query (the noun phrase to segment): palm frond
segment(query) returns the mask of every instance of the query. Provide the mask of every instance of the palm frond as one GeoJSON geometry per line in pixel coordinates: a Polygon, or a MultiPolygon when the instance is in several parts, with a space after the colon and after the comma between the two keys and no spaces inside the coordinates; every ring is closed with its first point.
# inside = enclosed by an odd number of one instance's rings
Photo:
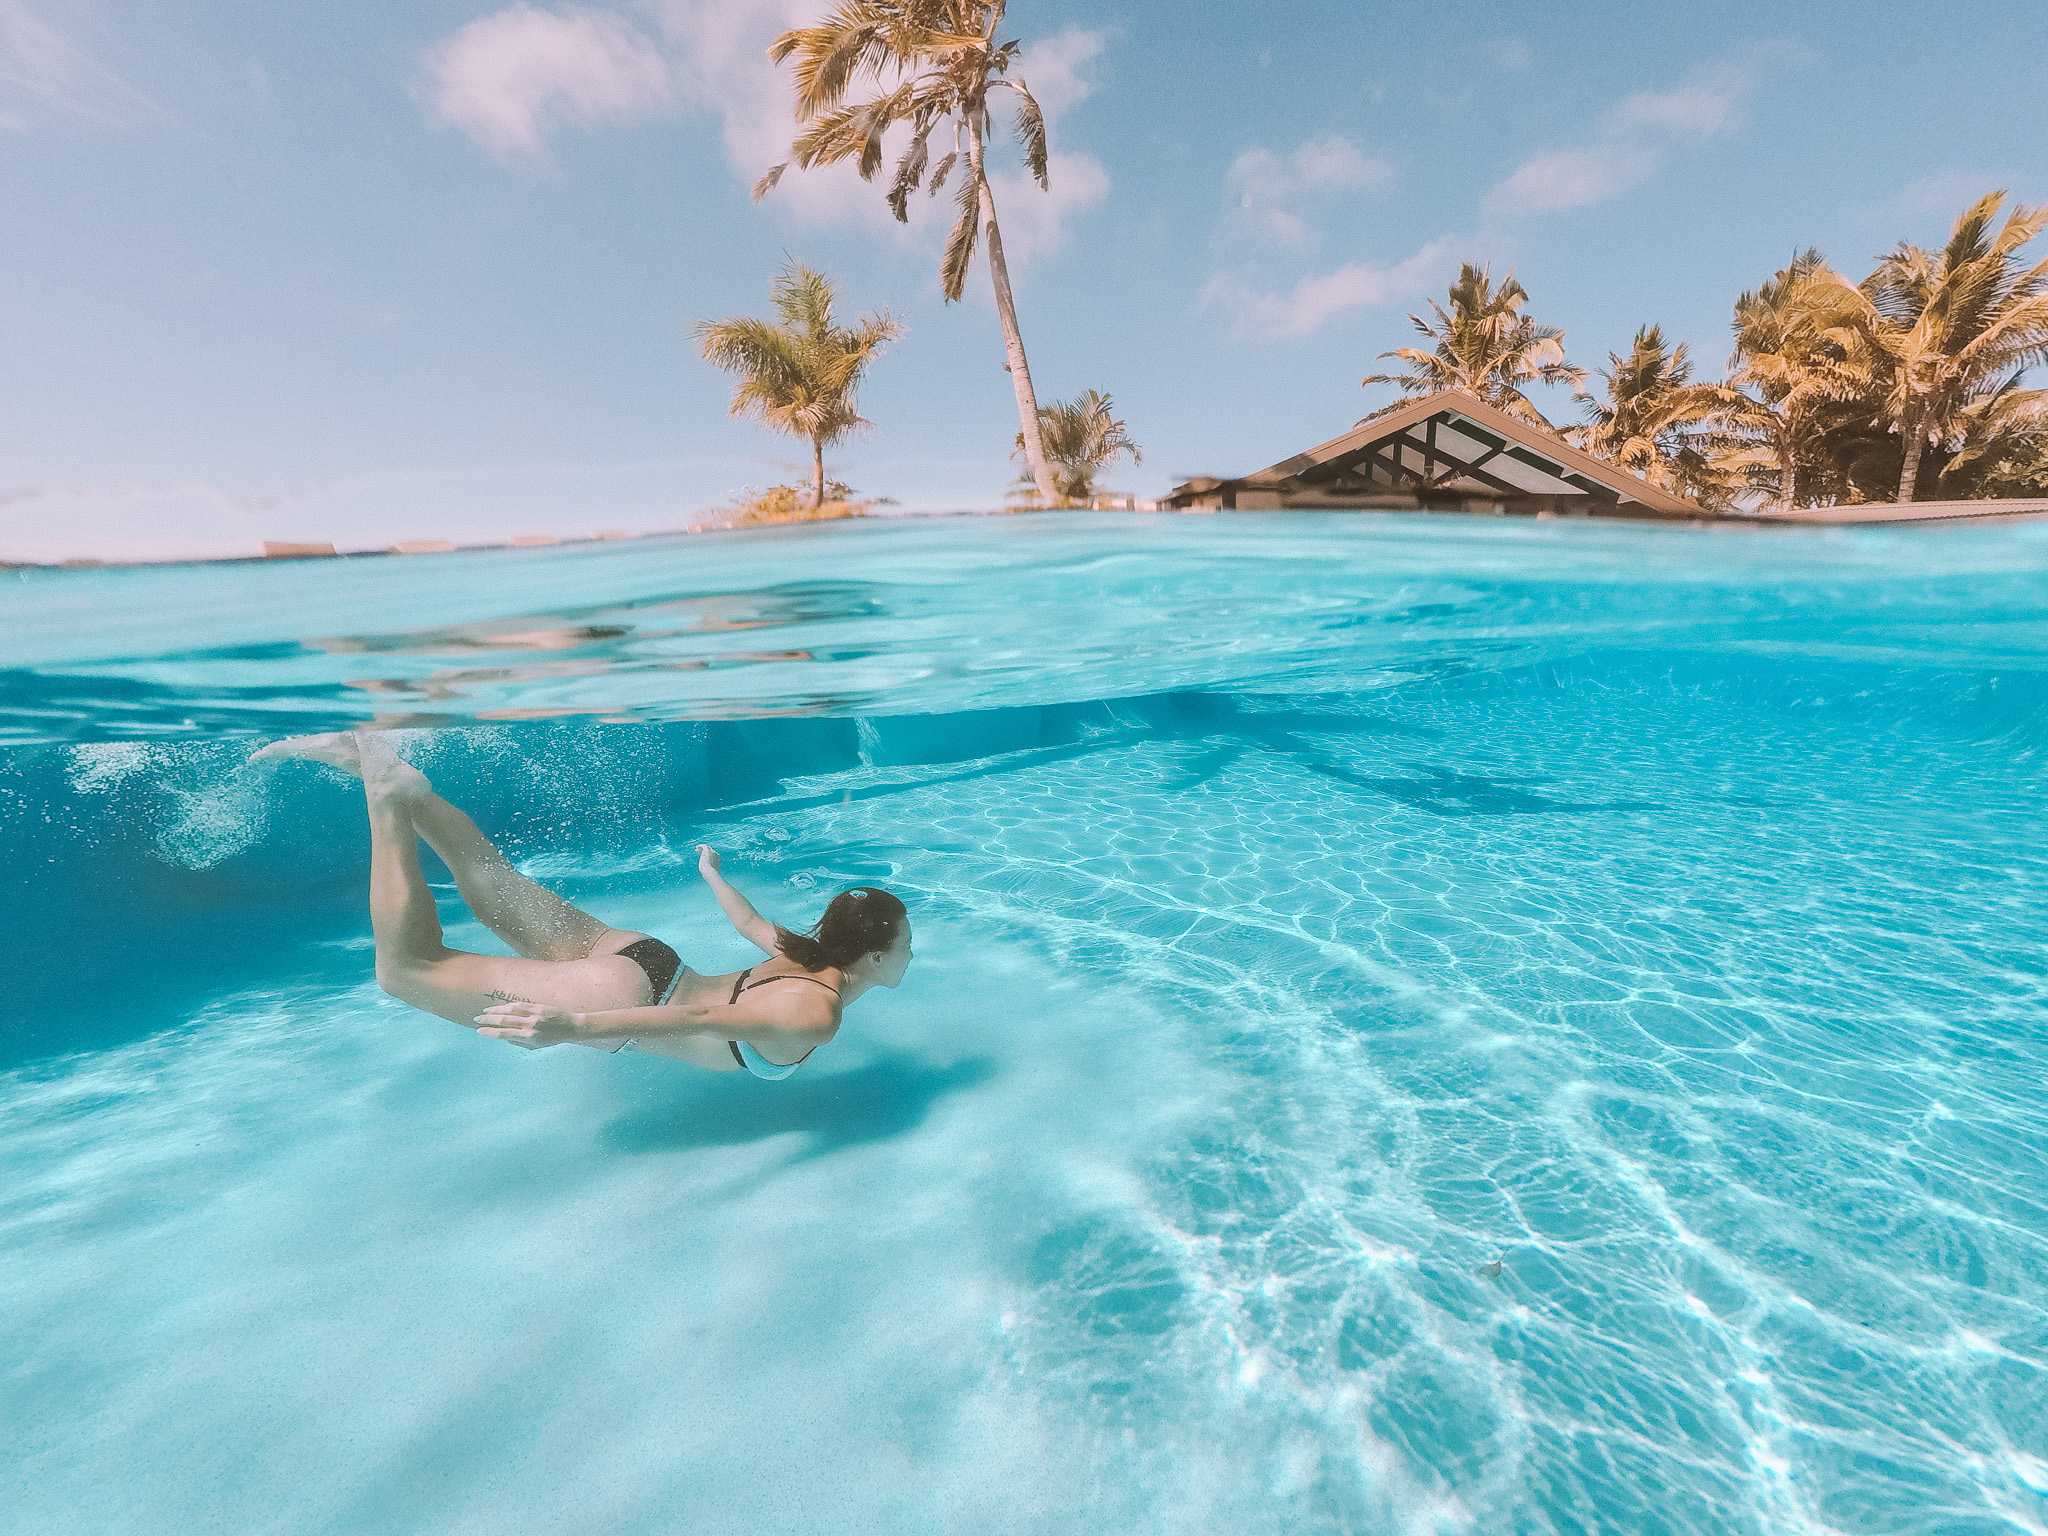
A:
{"type": "Polygon", "coordinates": [[[1048,145],[1046,125],[1040,106],[1022,81],[1009,81],[1009,85],[1020,98],[1015,123],[1015,130],[1031,174],[1041,189],[1049,189],[1048,172],[1048,145]]]}
{"type": "Polygon", "coordinates": [[[830,282],[814,269],[800,262],[788,262],[771,285],[772,301],[785,326],[792,332],[814,337],[827,336],[832,330],[833,291],[830,282]]]}
{"type": "Polygon", "coordinates": [[[884,135],[909,106],[908,91],[900,90],[861,103],[833,108],[814,117],[792,142],[792,160],[800,167],[806,169],[853,159],[863,179],[871,179],[882,163],[884,135]]]}
{"type": "MultiPolygon", "coordinates": [[[[851,161],[865,180],[883,172],[893,129],[908,123],[912,135],[890,167],[883,199],[897,220],[907,223],[910,197],[922,186],[935,196],[960,171],[964,136],[972,135],[974,172],[958,195],[959,209],[941,259],[942,287],[950,301],[961,294],[980,236],[975,205],[985,185],[979,154],[989,135],[989,91],[1000,85],[1018,93],[1016,130],[1027,166],[1040,188],[1049,188],[1049,143],[1044,113],[1024,81],[1008,76],[1019,56],[1019,43],[995,38],[1004,10],[1003,0],[838,0],[816,25],[791,28],[778,36],[768,50],[771,63],[791,66],[796,123],[787,164],[806,170],[851,161]],[[943,124],[952,130],[952,148],[933,163],[929,138],[943,124]],[[865,85],[875,92],[867,100],[850,100],[865,85]]],[[[758,197],[773,189],[785,168],[778,165],[755,188],[758,197]]]]}
{"type": "MultiPolygon", "coordinates": [[[[1040,436],[1061,497],[1069,501],[1086,501],[1095,494],[1097,476],[1120,457],[1134,464],[1142,463],[1142,450],[1130,436],[1126,424],[1115,416],[1112,397],[1092,388],[1070,401],[1052,401],[1039,406],[1040,436]]],[[[1015,436],[1013,454],[1022,462],[1026,455],[1021,431],[1015,436]]]]}
{"type": "Polygon", "coordinates": [[[867,141],[866,127],[860,108],[841,106],[812,116],[791,143],[791,159],[799,168],[807,169],[836,163],[860,154],[867,141]]]}
{"type": "MultiPolygon", "coordinates": [[[[694,331],[704,358],[715,366],[741,377],[741,390],[784,392],[795,387],[803,372],[803,356],[796,337],[766,321],[744,317],[699,324],[694,331]]],[[[735,414],[741,413],[736,395],[735,414]]]]}
{"type": "Polygon", "coordinates": [[[921,183],[928,160],[928,137],[936,119],[927,119],[917,129],[910,144],[899,157],[891,187],[886,200],[896,220],[908,223],[907,202],[910,195],[921,183]]]}
{"type": "Polygon", "coordinates": [[[862,75],[878,76],[891,57],[888,35],[893,21],[889,7],[852,1],[840,5],[823,23],[810,27],[793,29],[778,36],[770,46],[769,59],[777,65],[793,56],[797,117],[804,120],[837,107],[854,80],[862,75]]]}
{"type": "Polygon", "coordinates": [[[867,424],[855,408],[855,392],[866,370],[881,350],[900,336],[903,330],[885,311],[865,315],[850,329],[833,323],[834,289],[828,278],[793,260],[778,274],[772,289],[777,321],[745,317],[699,323],[693,330],[706,360],[735,376],[732,414],[756,417],[774,429],[807,438],[822,447],[867,424]]]}
{"type": "Polygon", "coordinates": [[[947,239],[941,263],[942,294],[947,303],[956,301],[962,296],[967,271],[975,252],[979,228],[979,177],[971,172],[962,178],[956,199],[957,211],[956,221],[947,239]]]}
{"type": "Polygon", "coordinates": [[[1561,328],[1539,324],[1522,311],[1528,295],[1511,273],[1496,286],[1487,267],[1463,262],[1448,291],[1449,307],[1430,299],[1430,317],[1412,313],[1408,320],[1418,334],[1433,345],[1428,349],[1402,348],[1380,355],[1407,363],[1406,373],[1368,375],[1363,384],[1392,383],[1411,395],[1459,387],[1520,418],[1548,425],[1522,389],[1528,383],[1562,384],[1579,391],[1589,375],[1566,358],[1561,328]]]}

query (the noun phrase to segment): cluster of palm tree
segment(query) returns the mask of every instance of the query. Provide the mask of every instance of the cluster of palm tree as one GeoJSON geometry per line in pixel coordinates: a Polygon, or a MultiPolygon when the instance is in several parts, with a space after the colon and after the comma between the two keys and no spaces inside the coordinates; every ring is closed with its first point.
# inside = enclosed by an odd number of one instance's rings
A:
{"type": "MultiPolygon", "coordinates": [[[[798,125],[788,161],[770,168],[753,190],[758,200],[774,188],[791,165],[803,170],[852,162],[863,180],[874,180],[889,156],[884,140],[894,131],[899,139],[885,200],[898,221],[908,222],[911,196],[923,189],[935,197],[954,178],[955,217],[940,260],[941,289],[947,303],[959,300],[978,249],[985,255],[1019,419],[1018,444],[1037,503],[1050,506],[1087,499],[1102,466],[1122,453],[1138,459],[1123,423],[1109,415],[1109,399],[1094,392],[1042,408],[1037,399],[1017,315],[986,161],[994,128],[990,102],[1006,95],[1025,164],[1041,191],[1049,188],[1049,145],[1044,115],[1024,80],[1012,73],[1021,44],[997,38],[1006,0],[843,0],[823,21],[781,33],[769,50],[774,63],[791,63],[798,125]]],[[[822,449],[859,424],[851,393],[873,351],[902,332],[882,315],[845,334],[830,329],[831,285],[806,268],[779,281],[776,300],[783,326],[737,318],[698,327],[707,358],[741,377],[732,409],[812,440],[816,494],[822,500],[822,449]],[[785,291],[799,296],[801,313],[783,309],[785,291]]]]}
{"type": "Polygon", "coordinates": [[[1929,488],[1942,497],[2048,494],[2048,389],[2024,387],[2028,370],[2048,360],[2048,260],[2027,266],[2019,253],[2048,223],[2048,209],[2004,208],[2004,193],[1993,191],[1965,210],[1938,251],[1902,243],[1860,282],[1850,282],[1809,249],[1735,304],[1732,354],[1726,379],[1698,380],[1686,346],[1670,344],[1656,325],[1639,329],[1627,354],[1610,354],[1597,396],[1564,354],[1562,330],[1536,324],[1526,313],[1527,294],[1511,276],[1496,287],[1486,269],[1464,265],[1444,304],[1411,319],[1431,347],[1383,353],[1408,365],[1403,373],[1369,375],[1363,383],[1394,383],[1411,395],[1458,386],[1527,421],[1548,425],[1523,390],[1531,382],[1568,384],[1584,399],[1584,420],[1566,431],[1579,445],[1706,507],[1726,508],[1745,500],[1787,506],[1845,501],[1912,500],[1929,488]]]}
{"type": "MultiPolygon", "coordinates": [[[[2048,360],[2048,260],[2028,267],[2019,253],[2048,223],[2048,209],[2004,208],[2004,193],[1992,191],[1964,212],[1938,251],[1902,243],[1860,282],[1851,282],[1809,249],[1735,304],[1730,371],[1720,380],[1698,380],[1687,348],[1648,325],[1598,373],[1602,395],[1565,355],[1563,331],[1534,321],[1523,286],[1468,263],[1428,317],[1410,316],[1426,344],[1381,354],[1404,368],[1364,379],[1415,394],[1462,386],[1518,418],[1549,426],[1525,390],[1535,384],[1566,384],[1584,399],[1584,419],[1567,431],[1583,447],[1710,508],[1757,500],[1781,505],[1941,496],[2048,494],[2048,390],[2024,387],[2028,370],[2048,360]]],[[[1088,500],[1105,465],[1139,451],[1102,393],[1039,405],[1018,321],[988,169],[995,100],[1008,99],[1024,162],[1041,190],[1049,186],[1046,119],[1016,66],[1021,44],[998,38],[1006,0],[842,0],[822,21],[778,36],[769,57],[792,66],[797,126],[788,161],[767,171],[754,191],[764,197],[787,172],[847,163],[873,181],[893,156],[885,202],[905,222],[913,195],[954,186],[955,217],[939,265],[944,299],[959,300],[978,251],[987,265],[1018,414],[1017,452],[1039,505],[1088,500]]],[[[884,313],[842,328],[832,320],[832,284],[810,269],[792,265],[776,282],[777,322],[733,318],[697,328],[707,358],[739,376],[732,409],[811,441],[814,501],[823,500],[823,449],[862,424],[853,395],[869,363],[902,329],[884,313]]]]}

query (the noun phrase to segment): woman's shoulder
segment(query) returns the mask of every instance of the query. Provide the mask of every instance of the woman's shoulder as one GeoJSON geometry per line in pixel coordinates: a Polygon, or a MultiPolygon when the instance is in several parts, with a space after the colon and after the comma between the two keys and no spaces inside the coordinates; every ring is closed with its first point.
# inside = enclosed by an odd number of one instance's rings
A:
{"type": "Polygon", "coordinates": [[[812,998],[832,1003],[836,1009],[843,997],[843,975],[837,968],[829,967],[814,972],[785,959],[780,962],[768,961],[739,973],[733,973],[736,994],[753,994],[757,992],[764,997],[812,998]]]}
{"type": "Polygon", "coordinates": [[[843,975],[837,968],[829,967],[819,971],[811,971],[791,962],[766,962],[753,968],[742,988],[750,991],[757,987],[775,985],[777,990],[796,991],[795,987],[782,988],[781,983],[802,983],[831,994],[836,1001],[843,993],[843,975]]]}

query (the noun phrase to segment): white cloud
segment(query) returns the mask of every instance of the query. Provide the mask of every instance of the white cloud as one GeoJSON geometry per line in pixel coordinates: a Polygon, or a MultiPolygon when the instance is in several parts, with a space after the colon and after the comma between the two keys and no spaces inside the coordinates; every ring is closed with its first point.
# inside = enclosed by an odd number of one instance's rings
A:
{"type": "Polygon", "coordinates": [[[1313,188],[1354,188],[1380,184],[1391,178],[1393,171],[1391,162],[1382,157],[1367,156],[1354,141],[1336,135],[1303,143],[1290,156],[1294,172],[1306,186],[1313,188]]]}
{"type": "MultiPolygon", "coordinates": [[[[796,127],[788,67],[775,68],[766,57],[769,44],[782,30],[816,20],[816,0],[659,0],[660,16],[694,96],[719,115],[727,155],[736,177],[749,186],[770,166],[786,159],[796,127]]],[[[1108,195],[1110,176],[1096,156],[1062,148],[1061,121],[1095,89],[1090,70],[1109,40],[1102,30],[1068,27],[1026,45],[1014,70],[1029,85],[1046,118],[1050,142],[1049,191],[1041,193],[1021,171],[994,168],[1013,158],[998,92],[997,137],[990,145],[991,183],[1001,216],[1006,254],[1019,269],[1060,247],[1069,217],[1102,202],[1108,195]]],[[[850,164],[786,174],[766,202],[806,223],[824,225],[854,223],[937,250],[953,218],[951,197],[912,199],[910,229],[896,223],[884,201],[885,184],[862,182],[850,164]]],[[[899,128],[889,142],[890,160],[907,137],[899,128]]]]}
{"type": "Polygon", "coordinates": [[[0,131],[22,132],[50,117],[103,128],[127,128],[163,114],[154,102],[67,32],[51,22],[31,0],[0,0],[0,131]]]}
{"type": "Polygon", "coordinates": [[[1610,122],[1617,131],[1637,129],[1673,135],[1719,136],[1739,126],[1748,99],[1757,82],[1753,69],[1725,64],[1702,72],[1690,80],[1664,92],[1634,92],[1610,110],[1610,122]]]}
{"type": "Polygon", "coordinates": [[[1304,247],[1316,242],[1315,205],[1337,194],[1385,184],[1395,175],[1392,162],[1381,156],[1369,155],[1354,141],[1337,134],[1307,141],[1284,155],[1261,147],[1239,153],[1225,173],[1225,195],[1229,210],[1227,228],[1235,234],[1286,247],[1304,247]]]}
{"type": "Polygon", "coordinates": [[[1938,220],[1942,222],[1941,234],[1945,236],[1948,226],[1969,206],[1989,191],[2010,184],[2010,178],[1989,172],[1952,169],[1916,179],[1902,187],[1885,213],[1920,220],[1938,220]]]}
{"type": "Polygon", "coordinates": [[[544,156],[549,132],[559,125],[625,121],[658,111],[670,102],[674,85],[668,60],[647,36],[618,15],[588,10],[552,10],[521,3],[473,20],[430,51],[428,62],[433,109],[492,153],[504,159],[544,156]]]}
{"type": "Polygon", "coordinates": [[[1058,250],[1065,242],[1067,221],[1074,215],[1106,201],[1111,184],[1107,170],[1093,154],[1054,152],[1049,155],[1047,190],[1041,191],[1025,171],[991,173],[990,186],[997,203],[1006,260],[1013,266],[1023,267],[1058,250]]]}
{"type": "Polygon", "coordinates": [[[1532,156],[1493,189],[1488,200],[1496,206],[1522,213],[1554,211],[1600,203],[1646,178],[1654,162],[1655,150],[1615,145],[1549,151],[1532,156]]]}
{"type": "Polygon", "coordinates": [[[1486,201],[1490,211],[1507,214],[1541,213],[1594,205],[1648,180],[1672,150],[1682,148],[1687,141],[1725,136],[1741,125],[1748,100],[1758,84],[1758,71],[1753,65],[1729,63],[1706,68],[1669,90],[1633,92],[1602,113],[1590,143],[1541,151],[1522,162],[1489,192],[1486,201]]]}
{"type": "MultiPolygon", "coordinates": [[[[768,60],[767,47],[780,32],[816,20],[816,0],[654,0],[654,9],[667,51],[693,106],[716,115],[728,162],[739,180],[750,187],[772,165],[786,160],[796,127],[787,67],[779,69],[768,60]]],[[[774,206],[806,223],[864,223],[879,232],[894,222],[877,187],[861,182],[851,165],[787,175],[771,197],[774,206]]]]}
{"type": "MultiPolygon", "coordinates": [[[[433,109],[502,159],[540,157],[558,126],[629,120],[671,108],[715,115],[729,164],[740,183],[750,187],[769,167],[786,159],[796,128],[789,71],[771,64],[766,51],[778,33],[817,20],[818,0],[639,0],[638,21],[616,10],[549,10],[524,2],[482,16],[433,47],[428,62],[433,109]]],[[[1048,194],[1008,169],[991,171],[1003,215],[1006,250],[1020,266],[1062,244],[1067,218],[1106,199],[1110,175],[1097,157],[1061,147],[1061,119],[1093,92],[1092,68],[1109,41],[1107,31],[1070,26],[1026,45],[1016,66],[1043,108],[1053,145],[1048,194]]],[[[810,225],[855,225],[936,250],[952,218],[951,200],[914,200],[911,229],[898,225],[883,200],[884,185],[861,181],[852,165],[787,174],[768,200],[771,208],[810,225]]],[[[1013,163],[1006,112],[998,105],[999,139],[990,145],[992,167],[1013,163]]],[[[889,140],[892,152],[907,138],[900,129],[889,140]]]]}
{"type": "Polygon", "coordinates": [[[1218,274],[1202,289],[1200,307],[1224,312],[1239,339],[1269,342],[1296,339],[1312,334],[1336,316],[1357,309],[1388,305],[1412,297],[1438,278],[1458,242],[1448,236],[1427,243],[1406,258],[1390,264],[1354,262],[1302,279],[1284,293],[1258,290],[1232,275],[1218,274]]]}
{"type": "Polygon", "coordinates": [[[1027,83],[1049,120],[1059,118],[1091,95],[1095,88],[1088,71],[1109,43],[1108,31],[1069,26],[1038,40],[1025,43],[1014,72],[1027,83]]]}

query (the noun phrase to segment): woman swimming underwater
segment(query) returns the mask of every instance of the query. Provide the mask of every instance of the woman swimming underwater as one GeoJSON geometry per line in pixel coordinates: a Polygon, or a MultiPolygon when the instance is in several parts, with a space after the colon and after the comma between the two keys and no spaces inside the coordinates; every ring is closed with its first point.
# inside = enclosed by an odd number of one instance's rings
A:
{"type": "Polygon", "coordinates": [[[443,798],[374,731],[290,737],[259,749],[251,758],[307,757],[359,774],[363,781],[372,839],[370,902],[378,981],[383,990],[415,1007],[528,1049],[575,1043],[614,1052],[629,1046],[713,1069],[783,1079],[836,1033],[844,1010],[871,988],[898,986],[911,958],[911,930],[901,900],[874,886],[841,891],[809,933],[794,933],[766,920],[720,873],[717,853],[699,844],[699,869],[734,928],[771,958],[737,973],[702,975],[689,970],[670,946],[647,933],[613,929],[520,874],[467,814],[443,798]],[[445,946],[436,905],[421,872],[417,842],[422,837],[449,866],[464,902],[517,956],[494,956],[445,946]]]}

